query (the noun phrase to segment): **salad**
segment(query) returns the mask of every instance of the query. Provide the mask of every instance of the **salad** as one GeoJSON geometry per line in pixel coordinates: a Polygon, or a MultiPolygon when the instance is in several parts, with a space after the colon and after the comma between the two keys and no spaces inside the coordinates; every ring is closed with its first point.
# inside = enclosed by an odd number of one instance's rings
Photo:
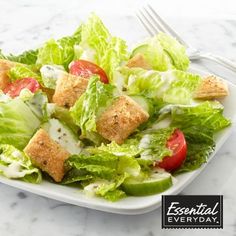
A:
{"type": "Polygon", "coordinates": [[[19,55],[6,55],[0,50],[0,174],[6,177],[38,184],[43,178],[56,184],[76,186],[87,194],[115,201],[129,195],[140,196],[160,193],[173,186],[173,176],[195,170],[205,163],[215,146],[214,135],[232,123],[223,114],[224,108],[219,99],[229,95],[227,84],[222,80],[212,75],[204,77],[188,72],[190,62],[182,45],[169,35],[161,33],[129,49],[123,39],[112,36],[102,22],[95,14],[91,14],[88,20],[77,29],[73,35],[54,40],[48,40],[37,49],[26,51],[19,55]]]}

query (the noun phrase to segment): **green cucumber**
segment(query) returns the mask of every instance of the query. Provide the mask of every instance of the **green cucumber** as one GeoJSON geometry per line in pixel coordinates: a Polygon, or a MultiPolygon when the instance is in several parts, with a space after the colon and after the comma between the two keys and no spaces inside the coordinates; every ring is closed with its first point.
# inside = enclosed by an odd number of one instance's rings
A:
{"type": "Polygon", "coordinates": [[[172,178],[170,173],[166,172],[162,172],[160,173],[156,173],[150,174],[152,175],[147,178],[143,179],[131,177],[125,180],[123,184],[122,183],[122,188],[125,193],[129,195],[136,196],[142,196],[151,195],[163,192],[172,186],[172,178]]]}
{"type": "Polygon", "coordinates": [[[73,131],[60,121],[56,119],[50,119],[47,123],[43,124],[42,127],[45,131],[47,131],[49,135],[53,140],[57,142],[70,153],[73,154],[79,154],[81,151],[80,142],[79,140],[73,132],[73,131]]]}

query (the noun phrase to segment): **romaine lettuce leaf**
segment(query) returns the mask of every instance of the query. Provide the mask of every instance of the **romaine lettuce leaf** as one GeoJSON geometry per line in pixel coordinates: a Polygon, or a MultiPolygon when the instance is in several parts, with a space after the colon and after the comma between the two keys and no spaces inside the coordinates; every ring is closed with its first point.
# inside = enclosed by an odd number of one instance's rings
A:
{"type": "Polygon", "coordinates": [[[190,61],[186,53],[185,47],[182,45],[174,38],[169,35],[162,32],[160,32],[157,36],[158,40],[162,47],[164,51],[168,54],[171,59],[172,63],[176,69],[185,71],[186,70],[188,69],[190,61]]]}
{"type": "Polygon", "coordinates": [[[107,145],[103,144],[101,146],[94,148],[90,148],[89,151],[94,153],[99,152],[106,152],[110,154],[112,154],[116,156],[121,156],[134,157],[138,155],[139,155],[142,150],[138,147],[138,143],[137,140],[132,140],[131,143],[128,139],[124,144],[120,145],[119,145],[116,143],[114,141],[108,144],[107,145]]]}
{"type": "Polygon", "coordinates": [[[99,62],[99,64],[105,71],[108,76],[109,80],[110,83],[114,84],[119,85],[119,81],[118,80],[120,75],[118,73],[117,69],[122,63],[123,62],[128,60],[127,46],[124,40],[121,39],[116,37],[112,37],[111,41],[109,43],[103,56],[99,62]]]}
{"type": "Polygon", "coordinates": [[[24,181],[34,183],[40,183],[41,181],[41,174],[40,170],[32,166],[32,164],[29,158],[25,154],[14,147],[15,146],[5,144],[1,144],[0,147],[0,173],[7,177],[8,178],[18,179],[22,179],[24,181]]]}
{"type": "Polygon", "coordinates": [[[203,127],[204,127],[213,131],[214,132],[216,132],[230,125],[231,124],[230,120],[224,117],[223,114],[223,108],[219,106],[217,108],[214,102],[213,103],[208,101],[207,101],[195,106],[174,106],[171,111],[172,121],[171,125],[179,128],[183,130],[187,128],[194,127],[198,128],[203,127]]]}
{"type": "Polygon", "coordinates": [[[11,68],[8,73],[11,80],[13,81],[24,78],[33,78],[37,80],[38,82],[42,83],[42,80],[40,75],[36,72],[34,70],[33,66],[26,65],[22,64],[17,64],[17,65],[11,68]]]}
{"type": "Polygon", "coordinates": [[[24,148],[40,124],[40,121],[26,104],[19,98],[15,98],[6,102],[0,102],[0,144],[8,144],[12,145],[21,150],[24,148]]]}
{"type": "Polygon", "coordinates": [[[72,108],[71,107],[70,113],[75,122],[81,129],[81,137],[88,139],[96,143],[100,143],[101,138],[96,132],[96,119],[99,115],[113,99],[114,95],[114,86],[100,82],[98,76],[94,76],[90,78],[88,86],[84,94],[80,97],[72,108]]]}
{"type": "Polygon", "coordinates": [[[112,37],[100,19],[94,14],[92,14],[86,23],[82,25],[81,30],[81,40],[80,45],[76,47],[77,53],[77,59],[82,59],[87,60],[93,62],[98,65],[104,69],[109,78],[110,83],[116,83],[117,77],[117,73],[116,69],[125,61],[129,58],[125,41],[121,39],[116,37],[112,37]]]}
{"type": "Polygon", "coordinates": [[[62,65],[67,69],[70,62],[74,59],[75,55],[75,46],[79,44],[80,43],[81,35],[81,28],[79,27],[73,35],[64,37],[58,40],[51,39],[44,43],[44,44],[40,49],[39,47],[38,54],[36,64],[41,65],[62,65]]]}
{"type": "Polygon", "coordinates": [[[214,150],[215,144],[214,138],[214,134],[220,130],[230,125],[230,120],[229,120],[223,116],[223,107],[217,102],[211,102],[207,101],[197,105],[191,106],[171,106],[167,109],[163,109],[162,112],[169,110],[171,113],[171,126],[179,128],[184,134],[187,144],[187,155],[186,159],[184,163],[179,169],[175,171],[175,175],[181,173],[194,170],[200,167],[204,163],[206,162],[209,157],[210,153],[214,150]]]}
{"type": "MultiPolygon", "coordinates": [[[[200,83],[202,79],[199,75],[186,72],[178,70],[175,70],[169,73],[172,73],[173,79],[167,88],[164,92],[163,96],[163,100],[168,103],[177,104],[191,104],[193,100],[193,95],[200,83]]],[[[167,72],[166,72],[161,75],[163,76],[168,76],[167,72]]]]}
{"type": "Polygon", "coordinates": [[[182,45],[176,40],[169,35],[161,32],[160,33],[152,38],[148,39],[147,41],[140,45],[139,45],[133,50],[132,55],[133,56],[138,53],[141,53],[144,57],[151,67],[153,69],[159,71],[166,71],[170,69],[174,69],[183,70],[183,71],[187,70],[190,62],[185,49],[183,45],[182,45]]]}
{"type": "MultiPolygon", "coordinates": [[[[22,96],[24,95],[23,90],[22,90],[20,94],[20,97],[31,110],[36,117],[42,122],[46,122],[49,118],[49,115],[47,111],[48,98],[47,97],[42,91],[38,91],[35,93],[31,93],[28,89],[28,94],[29,93],[32,95],[28,97],[22,96]]],[[[27,89],[23,89],[25,90],[27,90],[27,89]]]]}
{"type": "Polygon", "coordinates": [[[0,49],[0,59],[6,59],[11,61],[18,62],[23,64],[32,65],[36,63],[38,51],[37,49],[35,50],[30,50],[26,51],[19,55],[15,55],[11,54],[7,55],[4,55],[0,49]]]}
{"type": "Polygon", "coordinates": [[[193,96],[194,92],[201,81],[201,77],[199,75],[177,70],[172,70],[164,72],[160,72],[153,70],[147,70],[140,68],[131,68],[123,67],[119,69],[119,70],[124,77],[125,77],[127,93],[130,95],[143,95],[150,98],[161,99],[166,103],[183,104],[191,104],[193,100],[193,96]]]}
{"type": "Polygon", "coordinates": [[[166,156],[170,156],[172,155],[172,151],[166,147],[166,144],[168,140],[171,136],[174,131],[175,128],[169,128],[163,128],[155,130],[148,130],[144,131],[137,135],[141,137],[141,139],[139,144],[139,148],[142,148],[143,150],[141,154],[141,159],[148,160],[156,161],[160,161],[166,156]]]}

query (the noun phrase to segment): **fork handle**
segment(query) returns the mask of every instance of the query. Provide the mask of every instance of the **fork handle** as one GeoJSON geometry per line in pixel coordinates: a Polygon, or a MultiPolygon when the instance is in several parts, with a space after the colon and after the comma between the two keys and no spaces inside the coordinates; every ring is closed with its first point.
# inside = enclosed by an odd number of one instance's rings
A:
{"type": "Polygon", "coordinates": [[[236,72],[236,62],[233,62],[228,59],[225,58],[220,56],[209,53],[205,53],[203,54],[199,54],[197,59],[207,59],[215,62],[233,71],[234,72],[236,72]]]}

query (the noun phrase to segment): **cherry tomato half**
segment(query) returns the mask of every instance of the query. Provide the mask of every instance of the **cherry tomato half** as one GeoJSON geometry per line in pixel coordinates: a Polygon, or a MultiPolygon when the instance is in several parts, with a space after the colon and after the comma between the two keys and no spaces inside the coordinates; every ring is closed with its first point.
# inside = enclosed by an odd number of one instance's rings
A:
{"type": "Polygon", "coordinates": [[[31,78],[22,78],[24,79],[17,80],[7,85],[7,87],[2,91],[6,94],[13,98],[19,96],[22,89],[23,90],[25,88],[29,89],[32,93],[36,92],[40,87],[40,85],[35,79],[31,78]]]}
{"type": "Polygon", "coordinates": [[[157,165],[162,168],[163,168],[168,171],[173,171],[179,168],[185,160],[186,158],[187,151],[187,147],[185,139],[183,132],[178,129],[176,129],[170,138],[167,142],[166,146],[173,152],[173,155],[169,157],[169,156],[163,158],[163,160],[159,163],[157,165]]]}
{"type": "Polygon", "coordinates": [[[77,61],[73,61],[70,65],[69,72],[74,75],[79,76],[86,78],[88,78],[95,74],[95,75],[99,75],[100,77],[101,82],[106,83],[106,84],[109,83],[108,77],[103,69],[97,65],[91,62],[84,60],[75,60],[77,61]]]}

